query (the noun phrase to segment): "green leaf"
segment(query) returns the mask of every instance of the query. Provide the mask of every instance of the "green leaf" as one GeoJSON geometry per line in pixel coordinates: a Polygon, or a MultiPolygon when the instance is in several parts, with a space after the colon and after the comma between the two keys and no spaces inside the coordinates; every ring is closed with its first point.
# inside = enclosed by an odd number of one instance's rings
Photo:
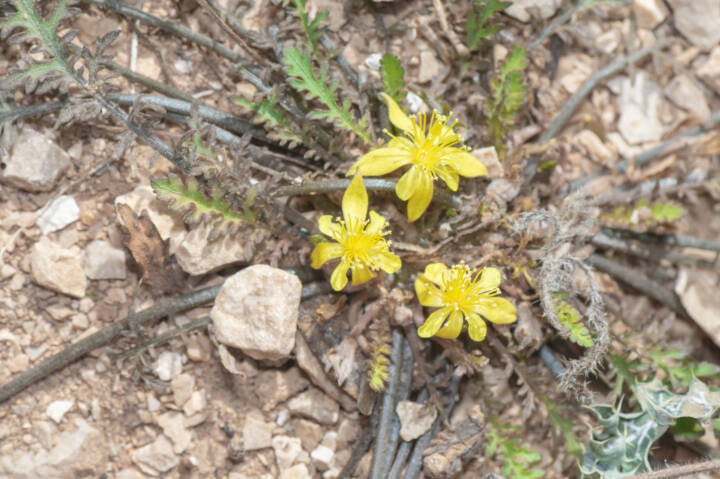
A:
{"type": "Polygon", "coordinates": [[[302,138],[293,132],[292,126],[285,116],[282,110],[277,107],[277,96],[274,94],[256,104],[243,97],[237,97],[233,99],[234,102],[250,111],[255,112],[260,120],[272,127],[269,132],[270,137],[282,140],[298,142],[303,142],[302,138]]]}
{"type": "Polygon", "coordinates": [[[651,214],[657,221],[662,222],[671,222],[681,218],[684,213],[684,211],[682,207],[671,204],[657,202],[652,205],[651,210],[651,214]]]}
{"type": "Polygon", "coordinates": [[[383,55],[380,64],[380,71],[382,78],[384,92],[387,94],[397,102],[403,101],[406,93],[401,90],[405,87],[404,76],[404,70],[400,61],[397,57],[389,53],[383,55]]]}
{"type": "Polygon", "coordinates": [[[538,469],[532,469],[531,466],[542,459],[541,454],[525,445],[520,444],[519,441],[504,437],[501,433],[503,430],[507,432],[512,431],[514,428],[494,423],[488,425],[486,432],[486,438],[487,442],[486,446],[485,455],[489,458],[495,456],[500,460],[503,465],[501,471],[509,479],[532,479],[543,477],[544,472],[538,469]]]}
{"type": "Polygon", "coordinates": [[[585,347],[591,347],[594,343],[589,331],[580,320],[580,315],[579,311],[557,294],[563,292],[555,292],[554,308],[560,323],[568,329],[569,333],[569,339],[578,344],[585,347]]]}
{"type": "Polygon", "coordinates": [[[526,92],[526,88],[524,84],[524,70],[526,66],[526,52],[524,48],[517,46],[511,51],[496,77],[492,78],[490,82],[492,97],[486,108],[486,115],[488,119],[488,140],[493,144],[500,155],[504,156],[506,148],[504,142],[505,133],[513,126],[515,117],[524,104],[526,92]]]}
{"type": "Polygon", "coordinates": [[[257,191],[252,189],[242,206],[245,214],[241,215],[232,210],[230,203],[224,200],[224,194],[218,186],[213,187],[210,199],[199,189],[197,181],[193,178],[189,178],[186,185],[177,176],[153,181],[152,186],[158,198],[168,203],[169,208],[183,212],[183,221],[191,226],[201,223],[212,225],[208,240],[213,240],[222,234],[231,234],[239,229],[244,225],[255,221],[254,214],[249,210],[257,191]]]}
{"type": "Polygon", "coordinates": [[[335,93],[337,82],[327,85],[326,71],[321,70],[318,76],[315,75],[310,57],[296,49],[286,49],[284,61],[290,84],[299,91],[305,92],[308,99],[317,99],[326,106],[328,110],[316,110],[310,113],[310,118],[320,118],[330,120],[351,131],[367,142],[369,138],[363,121],[361,124],[356,123],[349,109],[349,100],[342,108],[338,105],[335,93]]]}
{"type": "Polygon", "coordinates": [[[560,434],[564,437],[568,452],[580,460],[584,449],[582,444],[573,431],[574,422],[560,414],[559,405],[543,395],[539,396],[548,411],[548,416],[556,432],[560,434]]]}
{"type": "Polygon", "coordinates": [[[319,39],[322,34],[320,27],[328,16],[328,11],[324,10],[317,13],[314,19],[311,21],[308,14],[306,12],[306,0],[293,0],[295,7],[295,13],[299,20],[308,40],[308,46],[314,56],[317,56],[319,39]]]}
{"type": "Polygon", "coordinates": [[[469,15],[465,25],[466,34],[465,37],[465,44],[471,52],[476,50],[482,41],[493,35],[501,27],[497,26],[486,27],[486,23],[496,14],[509,6],[513,3],[494,0],[490,0],[485,2],[476,1],[469,15]]]}
{"type": "Polygon", "coordinates": [[[704,434],[704,429],[701,423],[696,418],[688,417],[680,417],[670,426],[670,430],[676,440],[683,441],[689,441],[697,439],[704,434]]]}

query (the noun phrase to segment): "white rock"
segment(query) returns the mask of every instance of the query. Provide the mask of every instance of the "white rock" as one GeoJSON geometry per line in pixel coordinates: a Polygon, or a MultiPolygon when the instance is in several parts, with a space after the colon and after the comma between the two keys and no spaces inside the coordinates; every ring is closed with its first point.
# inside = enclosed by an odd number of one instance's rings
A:
{"type": "Polygon", "coordinates": [[[333,450],[328,447],[323,445],[319,445],[312,451],[310,455],[313,465],[320,471],[326,471],[332,466],[334,457],[335,454],[333,450]]]}
{"type": "Polygon", "coordinates": [[[367,56],[364,62],[367,67],[373,70],[378,71],[381,65],[382,53],[374,53],[368,56],[367,56]]]}
{"type": "Polygon", "coordinates": [[[114,479],[145,479],[146,476],[136,470],[132,468],[126,468],[117,472],[114,479]]]}
{"type": "Polygon", "coordinates": [[[691,79],[684,75],[678,75],[665,87],[665,95],[674,103],[678,106],[693,113],[700,121],[705,121],[710,117],[711,113],[707,100],[702,90],[691,79]]]}
{"type": "Polygon", "coordinates": [[[79,219],[79,207],[72,196],[62,195],[50,203],[44,211],[39,210],[39,215],[36,223],[44,236],[54,232],[60,230],[79,219]]]}
{"type": "Polygon", "coordinates": [[[609,148],[602,141],[593,131],[585,129],[578,133],[575,138],[578,143],[597,161],[604,166],[610,166],[614,164],[618,156],[609,148]]]}
{"type": "Polygon", "coordinates": [[[0,477],[21,479],[50,478],[99,477],[103,473],[108,462],[109,449],[104,435],[89,425],[84,420],[80,419],[76,423],[78,427],[73,430],[66,431],[54,437],[53,442],[57,445],[48,451],[42,447],[37,453],[18,450],[6,455],[0,455],[0,477]]]}
{"type": "Polygon", "coordinates": [[[4,169],[0,169],[0,180],[17,187],[30,191],[50,191],[59,177],[70,167],[71,163],[69,155],[57,145],[54,141],[43,134],[30,128],[25,127],[16,140],[12,147],[4,169]]]}
{"type": "Polygon", "coordinates": [[[191,72],[193,67],[193,65],[191,61],[179,59],[174,64],[175,69],[180,73],[187,74],[191,72]]]}
{"type": "Polygon", "coordinates": [[[261,449],[271,446],[273,423],[265,421],[261,413],[254,411],[246,415],[243,430],[243,446],[246,451],[261,449]]]}
{"type": "Polygon", "coordinates": [[[334,431],[329,431],[322,437],[321,445],[325,446],[329,448],[333,451],[337,451],[337,443],[338,433],[334,431]]]}
{"type": "Polygon", "coordinates": [[[404,441],[410,441],[416,439],[429,430],[437,417],[437,410],[428,404],[421,404],[411,401],[403,400],[398,403],[396,410],[401,426],[400,435],[404,441]]]}
{"type": "Polygon", "coordinates": [[[175,405],[180,408],[191,398],[195,384],[195,377],[186,373],[182,373],[173,378],[170,386],[173,393],[173,397],[175,405]]]}
{"type": "Polygon", "coordinates": [[[705,50],[709,50],[717,45],[720,40],[720,2],[717,0],[667,0],[673,10],[674,23],[676,28],[693,44],[705,50]]]}
{"type": "Polygon", "coordinates": [[[166,436],[161,433],[154,442],[135,450],[131,454],[132,459],[143,472],[155,476],[168,471],[178,465],[179,459],[174,453],[172,445],[166,436]]]}
{"type": "Polygon", "coordinates": [[[87,282],[79,255],[71,249],[65,249],[44,237],[33,246],[31,256],[31,269],[33,278],[36,283],[51,290],[77,298],[82,298],[85,294],[87,282]]]}
{"type": "Polygon", "coordinates": [[[407,92],[405,99],[408,105],[408,110],[410,114],[414,114],[420,112],[425,106],[424,100],[416,94],[412,92],[407,92]]]}
{"type": "Polygon", "coordinates": [[[553,16],[560,7],[562,3],[562,0],[515,0],[509,7],[504,10],[504,13],[523,22],[527,22],[538,13],[542,19],[547,19],[553,16]]]}
{"type": "Polygon", "coordinates": [[[309,462],[309,458],[307,458],[307,453],[302,449],[301,442],[299,438],[281,435],[272,438],[271,444],[275,454],[276,461],[279,471],[283,471],[289,469],[301,456],[305,456],[305,462],[309,462]]]}
{"type": "Polygon", "coordinates": [[[47,406],[45,414],[50,418],[56,423],[60,423],[63,417],[74,405],[74,400],[59,400],[51,403],[47,406]]]}
{"type": "Polygon", "coordinates": [[[183,409],[184,413],[188,416],[192,416],[205,410],[207,406],[207,400],[205,390],[201,389],[192,392],[189,400],[184,404],[183,409]]]}
{"type": "Polygon", "coordinates": [[[149,412],[154,412],[159,411],[162,405],[158,399],[156,398],[154,394],[151,393],[147,395],[147,407],[149,412]]]}
{"type": "Polygon", "coordinates": [[[113,246],[108,242],[103,240],[95,240],[87,244],[85,251],[84,264],[85,272],[89,279],[98,280],[125,279],[127,275],[124,251],[113,246]]]}
{"type": "Polygon", "coordinates": [[[697,67],[696,71],[699,77],[708,83],[716,92],[720,94],[720,46],[716,46],[710,53],[709,57],[698,60],[697,65],[693,65],[697,67]]]}
{"type": "Polygon", "coordinates": [[[279,478],[282,479],[311,479],[312,477],[305,464],[297,464],[284,471],[281,471],[279,478]]]}
{"type": "Polygon", "coordinates": [[[276,268],[265,265],[254,265],[239,272],[227,279],[216,299],[210,315],[216,331],[216,337],[219,342],[228,346],[238,348],[252,358],[276,360],[286,358],[294,348],[298,313],[302,284],[296,276],[276,268]]]}
{"type": "Polygon", "coordinates": [[[255,253],[256,243],[266,236],[266,231],[250,226],[236,235],[223,235],[212,241],[208,241],[208,236],[211,232],[211,225],[202,224],[194,227],[191,231],[187,233],[174,252],[178,263],[185,272],[191,275],[203,275],[235,263],[246,263],[250,261],[255,253]]]}
{"type": "Polygon", "coordinates": [[[168,412],[158,416],[158,425],[163,429],[163,433],[173,442],[173,451],[177,454],[181,454],[189,447],[191,440],[191,434],[185,427],[183,414],[175,412],[168,412]]]}
{"type": "Polygon", "coordinates": [[[158,378],[164,381],[170,381],[182,371],[182,356],[178,353],[167,351],[163,351],[158,357],[154,366],[155,373],[157,374],[158,378]]]}
{"type": "Polygon", "coordinates": [[[302,393],[288,401],[288,408],[292,414],[298,415],[312,419],[319,423],[331,425],[336,423],[339,417],[339,404],[316,388],[312,387],[309,390],[302,393]]]}
{"type": "Polygon", "coordinates": [[[501,178],[504,177],[504,169],[499,159],[494,146],[493,146],[470,150],[471,154],[477,158],[480,162],[484,164],[487,169],[489,179],[501,178]]]}
{"type": "Polygon", "coordinates": [[[646,72],[642,71],[636,75],[634,83],[627,77],[622,84],[620,97],[618,101],[620,112],[618,128],[623,137],[631,144],[635,144],[661,140],[663,128],[658,116],[658,108],[660,101],[660,90],[657,84],[648,79],[646,72]]]}
{"type": "Polygon", "coordinates": [[[669,11],[662,0],[634,0],[632,7],[637,19],[638,26],[645,29],[652,30],[659,24],[664,21],[669,11]]]}

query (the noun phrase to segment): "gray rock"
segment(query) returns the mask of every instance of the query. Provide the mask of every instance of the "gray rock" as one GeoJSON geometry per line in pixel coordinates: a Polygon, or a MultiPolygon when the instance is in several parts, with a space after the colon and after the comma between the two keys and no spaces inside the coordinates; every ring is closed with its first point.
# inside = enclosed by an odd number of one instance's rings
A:
{"type": "Polygon", "coordinates": [[[113,246],[108,242],[103,240],[95,240],[87,244],[85,251],[84,267],[87,277],[94,280],[102,280],[125,279],[127,275],[124,251],[113,246]]]}
{"type": "Polygon", "coordinates": [[[690,42],[704,50],[709,50],[717,45],[720,40],[720,2],[717,0],[667,0],[674,12],[674,23],[676,27],[690,42]]]}
{"type": "Polygon", "coordinates": [[[16,187],[35,192],[51,190],[59,177],[71,166],[70,156],[51,139],[38,131],[26,127],[22,131],[12,147],[9,157],[6,162],[6,167],[0,171],[0,180],[16,187]]]}
{"type": "Polygon", "coordinates": [[[133,451],[131,454],[132,459],[144,473],[156,476],[163,472],[167,472],[179,464],[179,459],[175,454],[171,443],[166,436],[161,434],[154,442],[133,451]]]}
{"type": "Polygon", "coordinates": [[[215,328],[217,340],[224,345],[241,349],[244,353],[253,358],[275,360],[286,358],[295,346],[295,337],[302,284],[296,276],[276,268],[265,265],[255,265],[242,270],[227,279],[216,299],[210,315],[215,328]]]}
{"type": "Polygon", "coordinates": [[[532,18],[536,16],[535,13],[538,13],[543,20],[552,17],[562,4],[562,0],[515,0],[509,7],[504,10],[504,13],[523,22],[528,22],[532,18]]]}
{"type": "Polygon", "coordinates": [[[304,392],[293,398],[288,403],[288,408],[292,414],[310,418],[321,424],[331,425],[336,423],[339,417],[339,404],[319,390],[311,387],[308,391],[304,392]]]}
{"type": "Polygon", "coordinates": [[[79,219],[79,207],[72,196],[62,195],[50,203],[39,216],[36,223],[43,235],[47,235],[51,233],[62,229],[79,219]]]}
{"type": "Polygon", "coordinates": [[[31,254],[31,268],[33,280],[39,285],[60,293],[77,298],[82,298],[85,294],[87,280],[78,254],[74,250],[66,249],[44,237],[33,246],[31,254]]]}
{"type": "Polygon", "coordinates": [[[436,409],[427,404],[422,404],[411,401],[403,400],[398,403],[396,410],[401,426],[400,435],[404,441],[410,441],[416,439],[429,430],[438,415],[436,409]]]}

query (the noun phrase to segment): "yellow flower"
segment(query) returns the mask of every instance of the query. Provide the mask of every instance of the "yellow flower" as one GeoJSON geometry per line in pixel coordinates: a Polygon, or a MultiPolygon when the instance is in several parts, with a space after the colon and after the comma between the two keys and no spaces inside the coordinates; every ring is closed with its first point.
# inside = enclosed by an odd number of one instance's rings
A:
{"type": "Polygon", "coordinates": [[[375,149],[364,155],[350,168],[348,175],[354,174],[358,169],[361,174],[368,176],[379,176],[384,175],[406,165],[413,166],[402,175],[396,186],[396,193],[401,200],[408,201],[408,218],[414,222],[427,208],[433,196],[433,181],[437,178],[442,179],[452,191],[457,191],[459,176],[474,177],[487,175],[487,169],[482,163],[469,153],[470,148],[458,145],[463,141],[453,130],[455,123],[447,124],[448,118],[434,111],[428,120],[427,114],[420,114],[418,119],[408,117],[390,97],[382,94],[388,105],[390,122],[405,134],[401,137],[390,135],[393,139],[384,147],[375,149]]]}
{"type": "Polygon", "coordinates": [[[345,191],[342,202],[343,219],[334,222],[331,215],[325,215],[319,218],[318,225],[320,231],[336,242],[322,242],[316,245],[311,255],[311,266],[317,270],[326,262],[332,259],[341,258],[340,262],[331,275],[330,283],[334,290],[339,291],[346,287],[348,270],[352,271],[352,285],[359,285],[374,277],[373,271],[381,269],[390,275],[401,268],[401,259],[389,251],[390,242],[383,237],[390,233],[386,229],[388,225],[386,218],[372,210],[367,221],[368,196],[361,175],[356,175],[345,191]]]}
{"type": "Polygon", "coordinates": [[[478,272],[470,270],[467,265],[461,264],[448,268],[442,263],[428,264],[423,274],[415,280],[415,290],[422,306],[441,307],[432,313],[418,330],[419,337],[427,338],[434,335],[445,338],[456,338],[461,332],[464,318],[468,323],[468,333],[471,339],[480,342],[486,337],[486,325],[481,316],[494,323],[501,324],[516,322],[516,310],[512,303],[506,299],[497,297],[501,280],[500,272],[495,268],[484,268],[478,272]]]}

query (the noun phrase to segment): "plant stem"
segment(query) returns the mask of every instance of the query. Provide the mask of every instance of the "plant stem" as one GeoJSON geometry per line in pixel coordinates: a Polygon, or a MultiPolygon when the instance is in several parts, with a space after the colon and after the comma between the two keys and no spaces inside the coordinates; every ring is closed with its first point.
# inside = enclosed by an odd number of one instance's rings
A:
{"type": "Polygon", "coordinates": [[[626,479],[671,479],[694,475],[711,471],[720,470],[720,458],[708,461],[691,464],[672,466],[663,469],[630,476],[626,479]]]}

